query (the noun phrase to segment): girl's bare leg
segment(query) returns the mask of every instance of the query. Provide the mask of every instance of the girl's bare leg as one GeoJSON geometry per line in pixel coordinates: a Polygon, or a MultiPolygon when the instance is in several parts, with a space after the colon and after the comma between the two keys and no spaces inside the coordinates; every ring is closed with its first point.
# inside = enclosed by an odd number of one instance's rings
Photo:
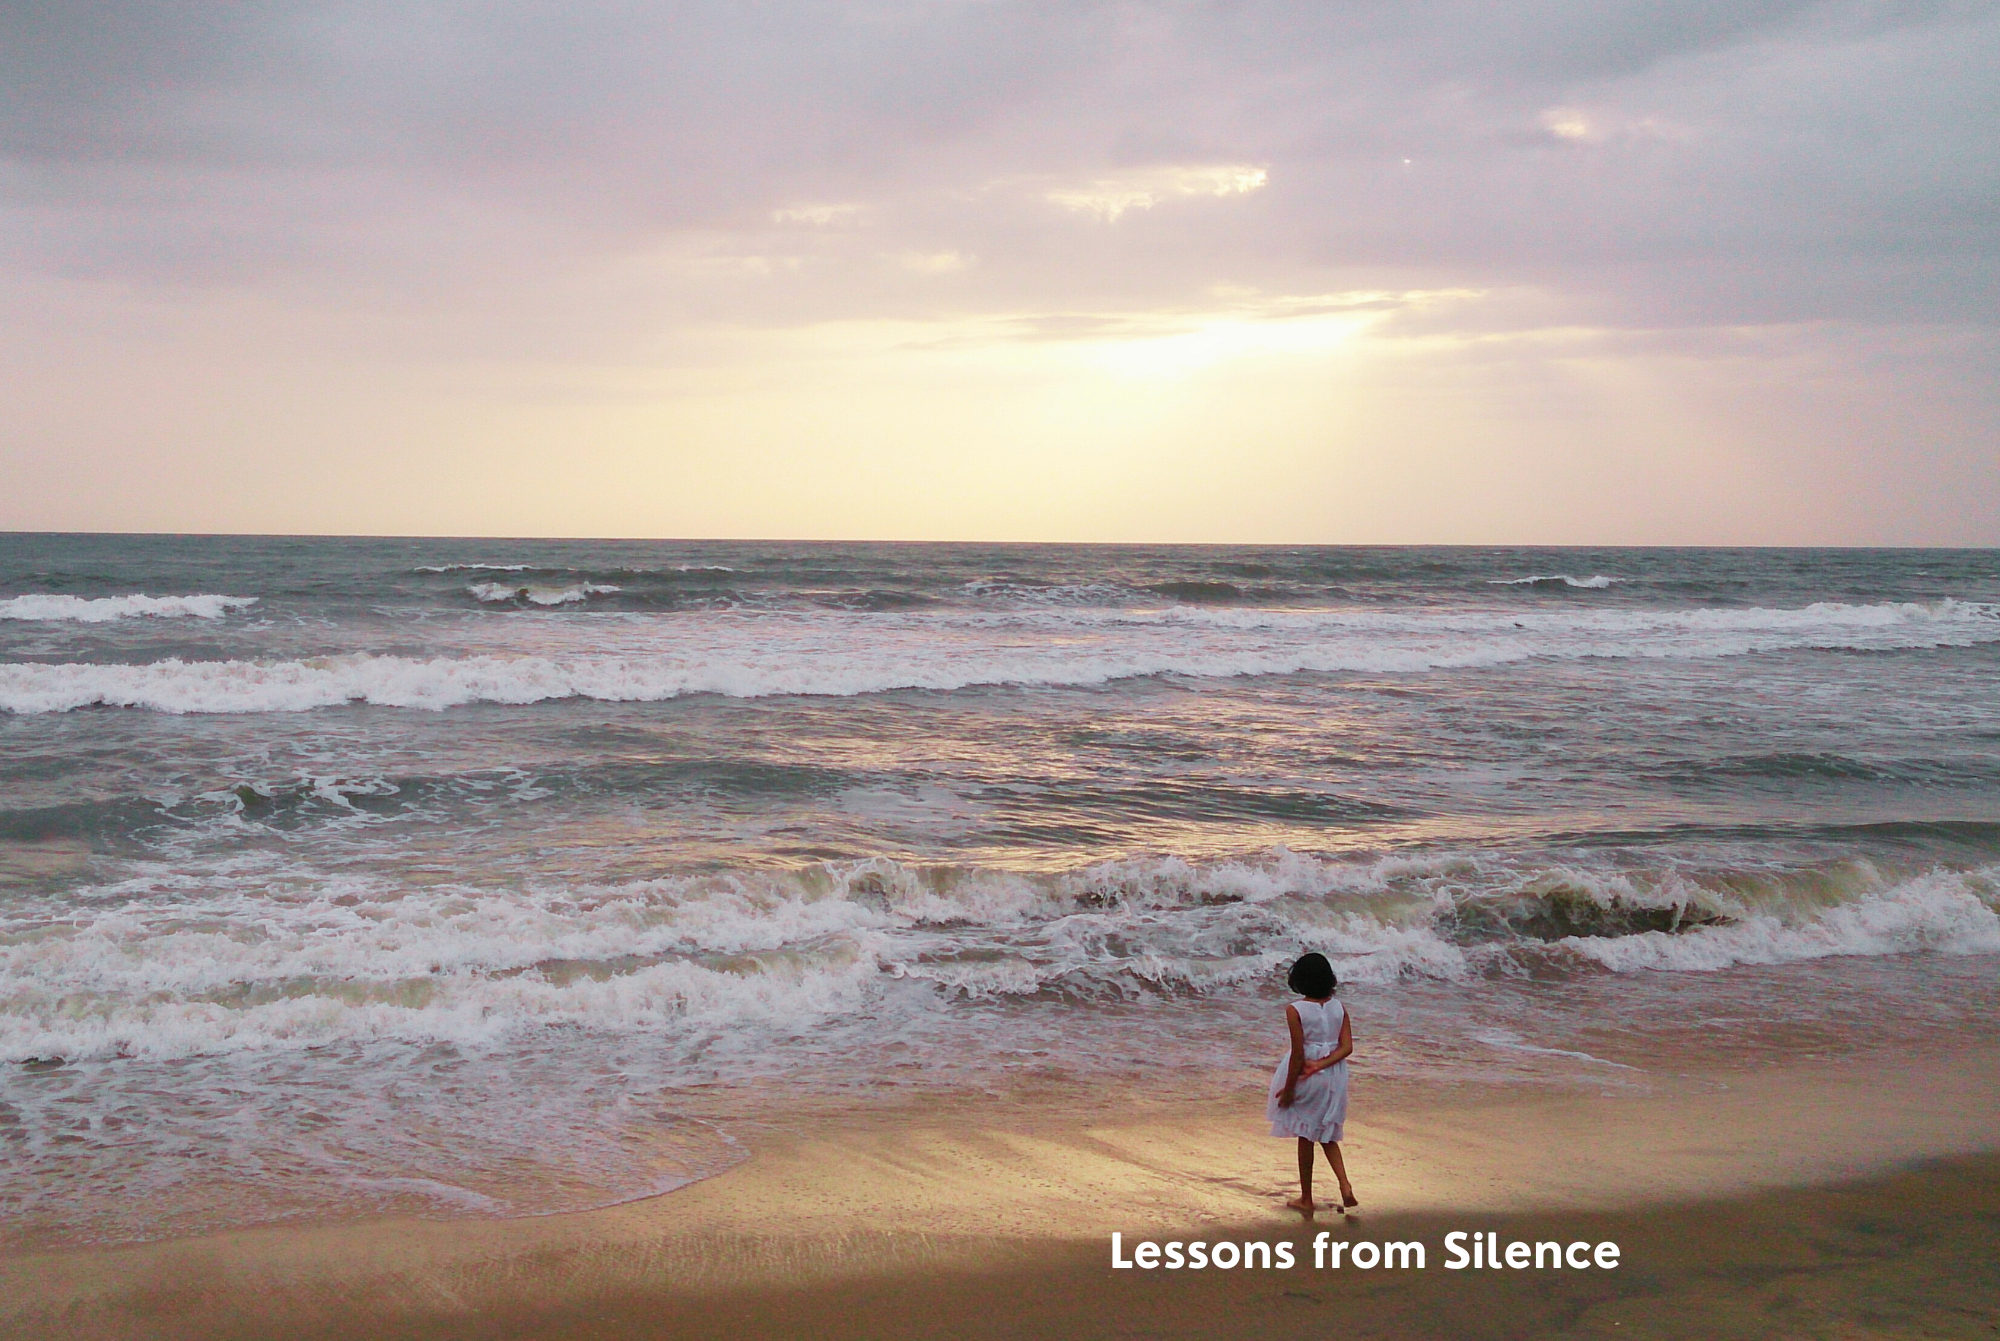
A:
{"type": "Polygon", "coordinates": [[[1298,1141],[1298,1164],[1302,1196],[1287,1203],[1289,1208],[1309,1213],[1316,1209],[1312,1197],[1312,1186],[1314,1155],[1313,1143],[1308,1139],[1300,1137],[1298,1141]]]}
{"type": "MultiPolygon", "coordinates": [[[[1358,1205],[1358,1200],[1355,1196],[1345,1168],[1341,1150],[1338,1142],[1325,1142],[1323,1147],[1337,1179],[1342,1198],[1343,1207],[1350,1207],[1358,1205]]],[[[1301,1143],[1306,1148],[1302,1153],[1302,1165],[1310,1159],[1310,1143],[1301,1143]]]]}

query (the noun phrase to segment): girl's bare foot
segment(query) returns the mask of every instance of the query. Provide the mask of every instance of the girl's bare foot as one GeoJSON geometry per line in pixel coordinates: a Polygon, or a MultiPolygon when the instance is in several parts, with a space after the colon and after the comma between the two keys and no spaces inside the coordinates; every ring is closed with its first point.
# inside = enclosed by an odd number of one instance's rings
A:
{"type": "Polygon", "coordinates": [[[1286,1203],[1287,1208],[1309,1214],[1316,1210],[1316,1205],[1310,1197],[1302,1196],[1286,1203]]]}
{"type": "Polygon", "coordinates": [[[1358,1206],[1358,1200],[1351,1187],[1342,1189],[1342,1208],[1346,1209],[1358,1206]]]}

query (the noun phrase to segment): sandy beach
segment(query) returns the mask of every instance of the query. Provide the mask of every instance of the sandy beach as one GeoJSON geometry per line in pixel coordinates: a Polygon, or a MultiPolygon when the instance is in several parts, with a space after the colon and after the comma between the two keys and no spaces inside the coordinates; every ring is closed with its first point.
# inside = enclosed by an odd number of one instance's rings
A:
{"type": "Polygon", "coordinates": [[[1313,1326],[1364,1335],[1991,1336],[2000,1297],[2000,1059],[1990,1047],[1881,1061],[1678,1077],[1651,1090],[1487,1096],[1385,1090],[1346,1143],[1365,1214],[1306,1225],[1278,1208],[1290,1174],[1290,1144],[1265,1137],[1256,1107],[1203,1103],[1129,1124],[1022,1120],[982,1126],[973,1105],[771,1138],[737,1169],[669,1195],[586,1214],[487,1222],[386,1221],[249,1231],[125,1248],[22,1254],[0,1263],[4,1335],[28,1338],[715,1336],[766,1330],[833,1336],[1238,1336],[1313,1326]],[[1444,1271],[1443,1236],[1454,1229],[1621,1244],[1617,1271],[1444,1271]],[[1164,1273],[1110,1268],[1109,1235],[1135,1239],[1288,1239],[1298,1243],[1298,1269],[1164,1273]],[[1345,1238],[1427,1242],[1426,1271],[1313,1271],[1308,1243],[1320,1229],[1345,1238]]]}

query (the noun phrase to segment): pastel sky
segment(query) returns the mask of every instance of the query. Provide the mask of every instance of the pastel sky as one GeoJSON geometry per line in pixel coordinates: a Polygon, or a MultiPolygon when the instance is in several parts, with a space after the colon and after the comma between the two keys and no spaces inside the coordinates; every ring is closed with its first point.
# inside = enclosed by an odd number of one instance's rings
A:
{"type": "Polygon", "coordinates": [[[0,6],[0,529],[1309,542],[2000,544],[2000,4],[1926,0],[1330,0],[1196,4],[925,0],[921,3],[284,3],[279,0],[31,0],[0,6]]]}

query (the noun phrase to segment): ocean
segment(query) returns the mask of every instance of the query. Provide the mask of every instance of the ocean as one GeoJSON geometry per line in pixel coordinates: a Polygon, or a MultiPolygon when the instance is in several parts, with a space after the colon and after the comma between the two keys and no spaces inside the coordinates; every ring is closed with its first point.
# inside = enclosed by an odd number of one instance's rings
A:
{"type": "Polygon", "coordinates": [[[1282,1037],[1283,967],[1306,948],[1330,955],[1357,1023],[1356,1105],[1379,1085],[1643,1087],[1668,1072],[1908,1045],[1990,1021],[2000,990],[2000,554],[1992,551],[1245,547],[64,536],[0,534],[0,1241],[19,1246],[125,1242],[252,1224],[376,1215],[509,1216],[575,1210],[663,1192],[731,1166],[773,1124],[973,1102],[1014,1117],[1236,1095],[1254,1119],[1282,1037]]]}

